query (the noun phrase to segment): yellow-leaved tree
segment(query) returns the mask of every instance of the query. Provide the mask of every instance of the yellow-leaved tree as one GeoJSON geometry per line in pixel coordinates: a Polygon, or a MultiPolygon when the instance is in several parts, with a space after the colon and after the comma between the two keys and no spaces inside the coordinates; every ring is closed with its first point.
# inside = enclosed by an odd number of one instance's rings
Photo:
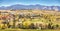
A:
{"type": "Polygon", "coordinates": [[[23,24],[24,29],[25,28],[29,28],[30,24],[31,26],[31,21],[24,21],[23,24]]]}

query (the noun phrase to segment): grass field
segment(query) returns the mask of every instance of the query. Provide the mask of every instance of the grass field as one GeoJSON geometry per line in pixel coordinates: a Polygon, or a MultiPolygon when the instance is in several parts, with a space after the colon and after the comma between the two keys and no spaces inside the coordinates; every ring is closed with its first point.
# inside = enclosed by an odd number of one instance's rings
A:
{"type": "Polygon", "coordinates": [[[1,31],[60,31],[59,29],[54,30],[48,29],[44,30],[36,29],[4,29],[0,30],[1,31]]]}

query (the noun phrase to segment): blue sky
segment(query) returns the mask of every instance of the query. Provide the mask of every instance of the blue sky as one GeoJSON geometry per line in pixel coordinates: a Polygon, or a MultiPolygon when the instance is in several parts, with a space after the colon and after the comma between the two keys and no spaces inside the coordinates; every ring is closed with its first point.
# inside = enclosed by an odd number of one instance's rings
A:
{"type": "Polygon", "coordinates": [[[8,6],[18,4],[29,5],[33,5],[37,4],[49,6],[60,6],[60,0],[0,0],[0,6],[8,6]]]}

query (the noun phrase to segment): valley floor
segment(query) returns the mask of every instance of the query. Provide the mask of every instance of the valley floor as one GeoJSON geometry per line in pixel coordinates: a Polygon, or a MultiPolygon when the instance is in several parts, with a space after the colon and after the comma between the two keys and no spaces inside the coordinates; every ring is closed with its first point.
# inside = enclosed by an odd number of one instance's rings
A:
{"type": "Polygon", "coordinates": [[[4,29],[0,30],[1,31],[60,31],[60,29],[53,30],[49,29],[42,30],[38,29],[4,29]]]}

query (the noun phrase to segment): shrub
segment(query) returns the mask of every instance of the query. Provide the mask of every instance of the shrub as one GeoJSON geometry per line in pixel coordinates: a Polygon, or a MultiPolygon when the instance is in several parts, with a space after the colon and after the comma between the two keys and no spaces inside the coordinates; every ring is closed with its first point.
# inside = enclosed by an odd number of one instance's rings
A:
{"type": "Polygon", "coordinates": [[[50,22],[48,25],[48,29],[51,29],[52,28],[50,22]]]}
{"type": "Polygon", "coordinates": [[[31,23],[30,28],[32,29],[36,29],[38,27],[35,27],[34,23],[31,23]]]}

